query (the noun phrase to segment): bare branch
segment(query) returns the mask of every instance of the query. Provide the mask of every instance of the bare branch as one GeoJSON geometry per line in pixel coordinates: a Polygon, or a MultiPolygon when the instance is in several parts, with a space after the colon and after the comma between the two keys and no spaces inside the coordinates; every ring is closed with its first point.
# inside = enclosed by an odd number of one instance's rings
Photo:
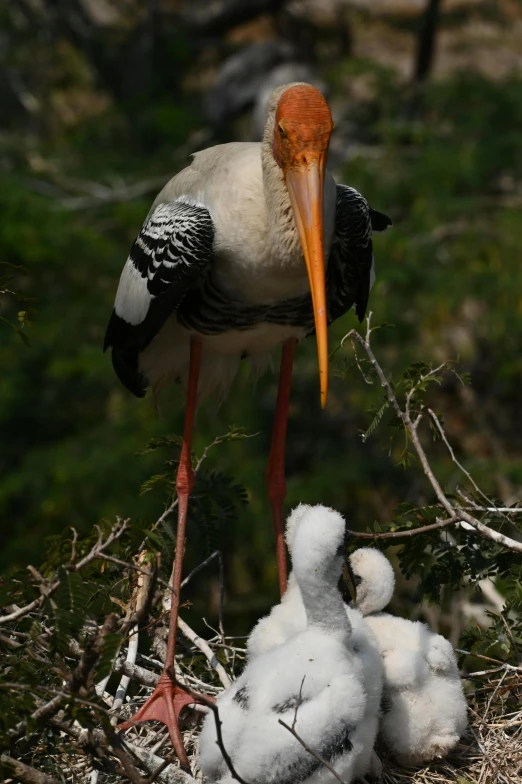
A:
{"type": "Polygon", "coordinates": [[[180,618],[178,618],[178,627],[183,634],[203,653],[209,662],[210,666],[215,670],[223,686],[227,689],[231,684],[231,680],[223,667],[206,641],[198,635],[180,618]]]}
{"type": "MultiPolygon", "coordinates": [[[[364,349],[394,411],[403,424],[418,455],[422,468],[432,487],[440,503],[447,513],[449,518],[454,519],[458,517],[466,522],[485,538],[489,539],[511,550],[522,553],[522,543],[488,527],[464,509],[453,505],[447,497],[432,470],[418,434],[419,416],[413,423],[408,409],[403,410],[400,406],[391,386],[382,368],[379,364],[372,350],[370,343],[371,327],[370,328],[371,312],[367,319],[367,332],[365,340],[356,330],[351,330],[345,338],[357,343],[364,349]]],[[[428,377],[427,374],[422,380],[428,377]]]]}
{"type": "Polygon", "coordinates": [[[412,529],[408,529],[392,532],[379,532],[371,533],[369,532],[347,531],[348,534],[356,538],[371,539],[395,539],[408,537],[449,526],[458,522],[458,518],[454,517],[442,520],[438,520],[435,523],[412,529]]]}
{"type": "Polygon", "coordinates": [[[44,597],[40,596],[29,604],[17,609],[9,614],[0,616],[0,624],[5,624],[12,621],[16,620],[27,615],[40,606],[43,602],[44,597]]]}

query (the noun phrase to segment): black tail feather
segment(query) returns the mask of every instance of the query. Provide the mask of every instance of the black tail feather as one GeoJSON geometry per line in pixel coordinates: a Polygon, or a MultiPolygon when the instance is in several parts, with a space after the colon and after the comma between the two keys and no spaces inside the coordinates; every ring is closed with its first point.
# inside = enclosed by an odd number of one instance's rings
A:
{"type": "Polygon", "coordinates": [[[391,219],[386,215],[370,207],[369,209],[372,228],[372,232],[383,232],[389,227],[393,225],[391,219]]]}
{"type": "Polygon", "coordinates": [[[140,398],[145,396],[147,388],[147,382],[145,377],[139,368],[138,358],[140,349],[137,347],[119,348],[113,348],[112,353],[112,361],[115,372],[120,380],[131,393],[140,398]]]}

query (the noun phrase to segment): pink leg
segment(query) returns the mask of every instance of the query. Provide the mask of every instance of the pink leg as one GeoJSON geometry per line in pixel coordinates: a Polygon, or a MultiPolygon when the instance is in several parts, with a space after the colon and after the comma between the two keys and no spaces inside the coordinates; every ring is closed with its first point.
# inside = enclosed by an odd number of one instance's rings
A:
{"type": "Polygon", "coordinates": [[[175,652],[186,526],[189,497],[194,484],[194,475],[191,458],[192,435],[195,415],[201,352],[201,342],[193,338],[191,343],[190,366],[184,429],[182,446],[176,481],[178,500],[178,517],[176,545],[173,573],[173,588],[166,659],[163,673],[152,695],[131,720],[119,725],[118,729],[127,729],[134,724],[142,721],[157,720],[167,725],[175,751],[183,768],[190,769],[179,728],[179,714],[186,705],[195,703],[195,699],[182,690],[173,683],[167,672],[174,671],[175,652]]]}
{"type": "Polygon", "coordinates": [[[285,592],[287,583],[287,568],[284,535],[283,505],[286,494],[285,469],[285,453],[287,425],[293,362],[296,340],[290,339],[283,343],[281,359],[278,393],[270,453],[267,468],[267,475],[268,493],[272,509],[276,541],[276,554],[280,589],[281,595],[285,592]]]}

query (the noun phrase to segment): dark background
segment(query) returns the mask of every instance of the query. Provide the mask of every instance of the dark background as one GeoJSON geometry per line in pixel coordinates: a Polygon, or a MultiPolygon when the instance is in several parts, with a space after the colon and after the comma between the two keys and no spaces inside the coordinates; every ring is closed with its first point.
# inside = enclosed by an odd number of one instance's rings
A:
{"type": "MultiPolygon", "coordinates": [[[[259,96],[287,80],[312,80],[327,92],[336,123],[330,158],[337,180],[353,185],[395,222],[393,230],[375,240],[378,277],[370,300],[374,323],[393,325],[374,334],[374,347],[387,371],[397,379],[411,362],[457,360],[459,369],[471,373],[471,387],[449,375],[433,397],[458,456],[485,490],[509,504],[520,498],[522,437],[521,395],[522,277],[520,260],[522,185],[522,7],[516,2],[381,0],[370,2],[231,0],[186,3],[166,0],[16,0],[0,7],[0,288],[0,517],[2,532],[0,567],[41,561],[47,536],[70,526],[86,532],[101,518],[127,517],[151,523],[163,512],[166,489],[161,479],[145,494],[139,489],[176,450],[137,454],[151,438],[181,432],[184,400],[177,386],[162,393],[159,416],[150,398],[135,400],[119,383],[101,347],[119,276],[129,248],[155,195],[167,179],[188,163],[189,153],[221,141],[259,138],[259,96]]],[[[349,346],[334,354],[328,409],[320,411],[315,343],[311,340],[298,347],[288,435],[288,506],[299,501],[328,503],[343,512],[354,528],[388,522],[400,502],[428,503],[432,496],[417,464],[400,467],[404,445],[386,424],[364,443],[360,435],[373,420],[369,408],[380,405],[381,390],[368,387],[350,364],[349,346]]],[[[225,552],[228,617],[252,620],[277,596],[271,522],[264,481],[277,379],[270,373],[253,385],[246,368],[219,410],[206,405],[198,415],[195,455],[233,424],[256,436],[217,445],[208,455],[205,470],[223,472],[245,487],[249,503],[233,522],[212,519],[212,536],[193,523],[189,530],[187,569],[201,561],[216,544],[225,552]]],[[[461,479],[440,443],[429,449],[440,480],[453,489],[461,479]]],[[[193,598],[197,606],[214,617],[217,577],[210,567],[193,598]]],[[[352,311],[331,328],[331,348],[357,323],[352,311]]],[[[397,608],[411,612],[411,587],[401,585],[397,608]]]]}

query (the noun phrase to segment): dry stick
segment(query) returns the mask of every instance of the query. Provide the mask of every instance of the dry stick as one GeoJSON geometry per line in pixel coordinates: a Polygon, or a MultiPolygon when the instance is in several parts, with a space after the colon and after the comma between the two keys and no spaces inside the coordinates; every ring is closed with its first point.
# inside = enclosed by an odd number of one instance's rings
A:
{"type": "Polygon", "coordinates": [[[193,569],[184,579],[181,584],[182,589],[191,579],[211,562],[215,557],[221,558],[221,552],[216,550],[208,557],[202,562],[193,569]]]}
{"type": "Polygon", "coordinates": [[[472,485],[477,493],[489,504],[492,504],[491,511],[495,511],[501,514],[507,522],[510,522],[506,515],[502,514],[501,509],[494,506],[493,502],[479,487],[471,475],[469,471],[467,471],[457,458],[453,449],[447,438],[444,430],[435,412],[430,407],[427,410],[431,417],[443,442],[448,450],[452,460],[466,477],[472,485]]]}
{"type": "Polygon", "coordinates": [[[228,753],[225,748],[221,730],[222,723],[219,714],[219,710],[216,704],[202,695],[197,693],[185,684],[181,684],[176,678],[172,668],[168,668],[167,673],[173,682],[197,701],[204,704],[207,708],[211,710],[213,714],[216,728],[217,744],[230,773],[233,778],[242,784],[248,784],[237,772],[228,753]]]}
{"type": "Polygon", "coordinates": [[[511,670],[517,672],[522,672],[522,666],[516,666],[505,663],[493,658],[477,653],[455,648],[455,652],[474,657],[487,661],[491,662],[497,665],[503,669],[511,670]]]}
{"type": "Polygon", "coordinates": [[[231,680],[223,667],[206,641],[198,635],[180,618],[178,618],[178,627],[183,634],[203,653],[209,662],[210,666],[215,670],[223,686],[227,689],[231,684],[231,680]]]}
{"type": "Polygon", "coordinates": [[[492,702],[497,694],[503,683],[508,673],[508,670],[504,670],[501,677],[496,685],[495,689],[490,696],[485,710],[482,719],[485,722],[491,706],[492,702]]]}
{"type": "Polygon", "coordinates": [[[116,663],[113,669],[113,673],[123,672],[125,675],[143,685],[153,688],[157,685],[160,676],[138,665],[125,660],[126,661],[116,663]]]}
{"type": "MultiPolygon", "coordinates": [[[[159,557],[156,556],[156,565],[150,575],[139,574],[132,595],[130,605],[131,617],[127,622],[135,621],[128,644],[126,662],[130,665],[135,665],[139,644],[139,630],[141,617],[146,614],[151,603],[156,583],[156,579],[159,566],[159,557]]],[[[131,678],[124,671],[117,689],[112,707],[114,714],[111,724],[117,723],[121,707],[125,699],[131,678]]],[[[146,556],[144,551],[137,557],[141,560],[146,556]]]]}
{"type": "Polygon", "coordinates": [[[369,342],[371,331],[370,324],[371,312],[367,319],[367,335],[365,340],[356,330],[351,330],[346,337],[359,343],[366,353],[385,391],[389,401],[398,418],[402,421],[409,434],[418,456],[425,474],[429,481],[439,501],[450,517],[460,517],[474,527],[482,536],[517,552],[522,552],[522,544],[490,528],[461,508],[454,508],[442,489],[430,466],[425,452],[421,444],[418,434],[418,425],[422,415],[420,413],[414,423],[411,418],[408,410],[402,410],[385,375],[372,350],[369,342]]]}
{"type": "Polygon", "coordinates": [[[26,765],[19,761],[7,755],[3,754],[0,757],[0,773],[5,772],[5,768],[16,776],[19,780],[25,784],[61,784],[58,780],[32,767],[26,765]]]}
{"type": "Polygon", "coordinates": [[[341,784],[345,784],[344,780],[339,775],[327,760],[326,760],[307,744],[298,734],[295,729],[297,718],[297,713],[302,701],[302,691],[305,679],[306,676],[303,676],[301,683],[293,719],[291,727],[279,718],[278,723],[290,732],[308,753],[309,753],[319,762],[328,769],[341,784]]]}
{"type": "Polygon", "coordinates": [[[149,784],[159,778],[165,784],[188,784],[194,781],[192,777],[173,764],[174,760],[169,755],[165,760],[155,754],[154,751],[150,751],[141,746],[137,746],[126,741],[126,745],[136,757],[140,759],[142,763],[150,768],[156,766],[148,780],[149,784]],[[172,768],[168,770],[171,764],[172,768]]]}

